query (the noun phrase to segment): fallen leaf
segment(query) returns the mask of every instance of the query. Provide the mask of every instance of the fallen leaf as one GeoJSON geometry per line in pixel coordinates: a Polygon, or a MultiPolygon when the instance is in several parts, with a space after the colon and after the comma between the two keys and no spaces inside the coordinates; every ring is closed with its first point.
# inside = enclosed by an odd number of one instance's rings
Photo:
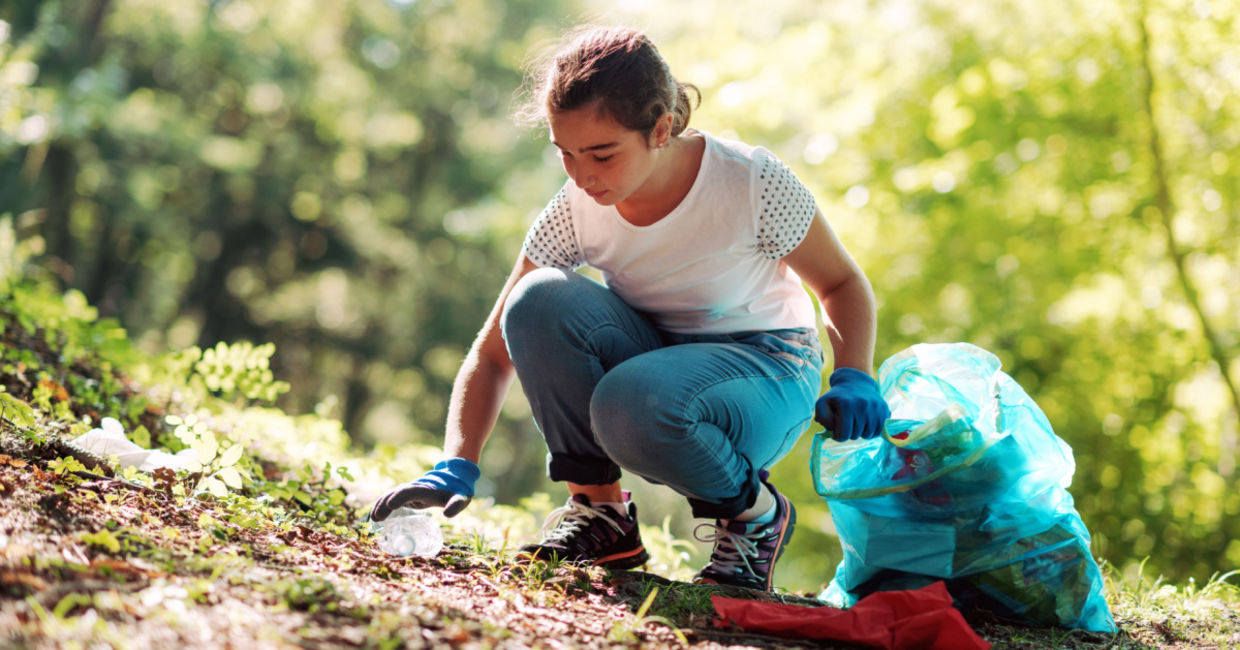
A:
{"type": "Polygon", "coordinates": [[[454,645],[460,645],[470,640],[470,632],[458,623],[454,623],[444,630],[444,638],[450,643],[454,645]]]}
{"type": "Polygon", "coordinates": [[[48,583],[36,575],[27,571],[17,570],[0,570],[0,584],[6,587],[11,586],[25,587],[33,591],[42,591],[48,588],[48,583]]]}
{"type": "Polygon", "coordinates": [[[91,561],[90,566],[95,569],[107,569],[113,572],[127,575],[143,577],[147,576],[150,572],[145,569],[125,560],[106,558],[97,558],[91,561]]]}
{"type": "Polygon", "coordinates": [[[0,555],[6,558],[17,559],[32,555],[35,549],[27,545],[19,544],[13,544],[0,550],[0,555]]]}
{"type": "Polygon", "coordinates": [[[66,561],[74,564],[89,565],[89,560],[84,554],[80,547],[76,546],[67,546],[62,548],[62,555],[66,561]]]}
{"type": "Polygon", "coordinates": [[[44,388],[50,391],[53,397],[59,401],[69,401],[69,395],[66,389],[60,384],[54,381],[45,379],[40,381],[38,385],[40,388],[44,388]]]}

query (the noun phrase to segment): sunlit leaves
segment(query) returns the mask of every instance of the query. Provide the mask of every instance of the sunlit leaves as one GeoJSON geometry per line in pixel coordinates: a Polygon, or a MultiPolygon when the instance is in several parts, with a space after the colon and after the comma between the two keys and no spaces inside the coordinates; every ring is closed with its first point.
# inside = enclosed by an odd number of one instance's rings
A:
{"type": "Polygon", "coordinates": [[[237,466],[246,451],[241,444],[232,444],[220,452],[220,444],[216,436],[206,422],[192,414],[183,418],[179,416],[171,415],[165,418],[168,423],[175,427],[174,434],[179,440],[196,453],[194,459],[187,463],[187,470],[192,473],[203,473],[195,487],[195,491],[209,493],[219,498],[226,497],[230,490],[240,490],[243,486],[243,474],[237,466]]]}
{"type": "Polygon", "coordinates": [[[121,549],[120,541],[117,538],[110,530],[103,528],[93,533],[84,533],[80,535],[80,539],[87,544],[100,547],[112,553],[119,553],[121,549]]]}
{"type": "Polygon", "coordinates": [[[55,475],[64,476],[76,472],[85,471],[86,467],[78,460],[72,457],[66,456],[49,461],[47,466],[49,471],[55,475]]]}
{"type": "Polygon", "coordinates": [[[207,389],[227,399],[239,397],[270,402],[289,389],[289,383],[275,380],[269,361],[275,350],[274,344],[269,343],[257,346],[247,342],[241,342],[230,345],[220,341],[215,347],[202,350],[191,348],[183,352],[192,365],[193,371],[204,383],[207,389]]]}
{"type": "Polygon", "coordinates": [[[6,392],[0,386],[0,416],[19,427],[28,428],[33,428],[35,424],[33,409],[28,403],[6,392]]]}
{"type": "Polygon", "coordinates": [[[221,467],[231,467],[236,464],[244,452],[244,449],[239,445],[232,445],[221,455],[220,462],[221,467]]]}

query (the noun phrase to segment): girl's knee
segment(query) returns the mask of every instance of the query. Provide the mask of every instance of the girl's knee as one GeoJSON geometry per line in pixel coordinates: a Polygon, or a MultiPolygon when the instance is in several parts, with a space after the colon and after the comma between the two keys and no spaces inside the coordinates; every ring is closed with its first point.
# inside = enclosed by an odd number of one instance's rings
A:
{"type": "Polygon", "coordinates": [[[544,322],[547,317],[563,313],[561,309],[565,304],[566,296],[572,293],[572,273],[553,268],[539,268],[528,273],[519,280],[509,293],[501,315],[501,327],[506,334],[513,328],[533,322],[544,322]]]}
{"type": "Polygon", "coordinates": [[[603,376],[591,397],[590,410],[591,425],[599,445],[611,456],[619,461],[632,454],[641,454],[643,449],[648,449],[654,433],[665,428],[664,424],[670,415],[667,410],[670,405],[665,395],[660,395],[649,375],[633,371],[632,360],[615,368],[603,376]]]}

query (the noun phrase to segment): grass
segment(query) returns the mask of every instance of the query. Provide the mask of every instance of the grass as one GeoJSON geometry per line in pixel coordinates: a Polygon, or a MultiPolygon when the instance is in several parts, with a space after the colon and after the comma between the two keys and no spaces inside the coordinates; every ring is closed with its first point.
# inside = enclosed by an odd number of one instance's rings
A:
{"type": "Polygon", "coordinates": [[[1151,579],[1146,576],[1143,561],[1137,568],[1135,577],[1127,578],[1109,566],[1105,571],[1112,589],[1108,598],[1118,623],[1132,635],[1157,647],[1198,647],[1231,648],[1240,647],[1240,581],[1240,571],[1217,573],[1200,586],[1191,578],[1183,585],[1169,584],[1161,576],[1151,579]]]}
{"type": "Polygon", "coordinates": [[[667,617],[648,613],[659,593],[659,587],[654,587],[649,592],[639,608],[632,617],[616,621],[608,638],[614,642],[640,642],[635,631],[650,624],[660,624],[669,628],[677,640],[683,645],[688,646],[689,642],[681,630],[667,617]]]}

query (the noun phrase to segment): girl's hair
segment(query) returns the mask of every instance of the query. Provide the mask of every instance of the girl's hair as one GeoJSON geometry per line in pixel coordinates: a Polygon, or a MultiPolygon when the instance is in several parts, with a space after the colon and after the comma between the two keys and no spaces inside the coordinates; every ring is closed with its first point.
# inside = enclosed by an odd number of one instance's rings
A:
{"type": "Polygon", "coordinates": [[[550,115],[583,107],[597,100],[601,111],[620,125],[648,137],[662,114],[670,112],[673,116],[672,136],[678,135],[687,127],[692,109],[688,95],[691,90],[700,102],[700,93],[695,86],[677,81],[654,45],[643,33],[629,28],[585,26],[575,29],[567,34],[561,47],[531,64],[526,88],[529,95],[516,117],[524,123],[543,126],[550,115]]]}

